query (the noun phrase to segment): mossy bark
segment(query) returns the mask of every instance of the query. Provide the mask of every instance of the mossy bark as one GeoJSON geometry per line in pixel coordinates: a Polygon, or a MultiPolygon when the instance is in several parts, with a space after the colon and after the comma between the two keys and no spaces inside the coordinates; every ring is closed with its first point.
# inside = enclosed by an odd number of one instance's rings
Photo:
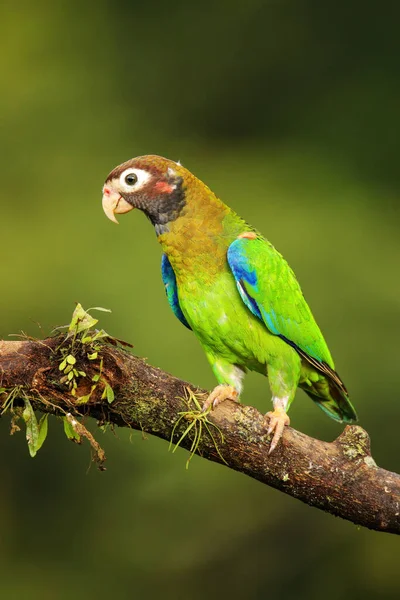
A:
{"type": "MultiPolygon", "coordinates": [[[[369,435],[359,426],[347,426],[339,437],[331,443],[316,440],[288,427],[275,451],[268,456],[269,440],[266,435],[265,418],[255,408],[226,401],[207,418],[223,432],[224,442],[217,447],[205,428],[196,452],[203,457],[219,463],[226,461],[228,466],[313,506],[362,526],[385,532],[400,533],[400,476],[376,466],[370,452],[369,435]]],[[[102,377],[114,390],[116,400],[111,404],[101,397],[101,385],[94,391],[88,404],[80,405],[60,381],[57,350],[62,337],[42,341],[0,342],[0,386],[9,390],[21,385],[36,410],[56,414],[89,415],[101,421],[144,431],[169,441],[180,413],[188,409],[185,399],[189,388],[196,395],[206,397],[206,392],[149,365],[145,361],[114,345],[104,344],[101,350],[103,360],[102,377]]],[[[98,364],[82,356],[79,366],[88,375],[79,382],[77,397],[88,393],[91,377],[97,372],[98,364]]],[[[174,442],[178,440],[187,426],[183,419],[174,434],[174,442]]],[[[181,446],[190,449],[192,440],[190,434],[182,440],[181,446]]]]}

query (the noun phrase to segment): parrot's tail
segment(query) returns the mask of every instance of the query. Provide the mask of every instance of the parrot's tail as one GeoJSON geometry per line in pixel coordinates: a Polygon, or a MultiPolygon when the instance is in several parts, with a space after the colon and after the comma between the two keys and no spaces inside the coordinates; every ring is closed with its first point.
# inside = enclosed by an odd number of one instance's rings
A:
{"type": "Polygon", "coordinates": [[[300,384],[302,388],[323,411],[336,421],[350,423],[357,421],[357,414],[349,398],[347,390],[338,374],[325,363],[322,363],[323,367],[318,369],[318,381],[313,377],[300,384]]]}

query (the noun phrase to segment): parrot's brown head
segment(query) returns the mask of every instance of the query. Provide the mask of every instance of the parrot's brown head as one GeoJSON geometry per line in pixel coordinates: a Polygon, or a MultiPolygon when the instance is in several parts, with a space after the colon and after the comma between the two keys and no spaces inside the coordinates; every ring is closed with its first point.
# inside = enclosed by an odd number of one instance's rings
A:
{"type": "Polygon", "coordinates": [[[103,187],[103,196],[102,203],[105,214],[108,218],[117,223],[115,214],[123,214],[136,207],[145,213],[154,225],[159,234],[167,224],[176,219],[186,204],[185,189],[187,185],[188,179],[195,179],[193,175],[178,163],[155,155],[148,155],[132,159],[118,166],[109,174],[103,187]]]}

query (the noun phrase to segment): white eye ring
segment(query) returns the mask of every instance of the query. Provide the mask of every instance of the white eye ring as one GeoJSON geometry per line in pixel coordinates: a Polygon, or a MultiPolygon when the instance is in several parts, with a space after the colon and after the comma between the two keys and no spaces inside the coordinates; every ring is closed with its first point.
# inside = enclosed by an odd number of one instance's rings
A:
{"type": "Polygon", "coordinates": [[[135,192],[139,190],[147,183],[151,176],[147,171],[140,169],[132,168],[128,168],[121,173],[119,180],[120,186],[123,191],[127,193],[135,192]],[[132,183],[128,183],[126,179],[131,176],[132,183]]]}

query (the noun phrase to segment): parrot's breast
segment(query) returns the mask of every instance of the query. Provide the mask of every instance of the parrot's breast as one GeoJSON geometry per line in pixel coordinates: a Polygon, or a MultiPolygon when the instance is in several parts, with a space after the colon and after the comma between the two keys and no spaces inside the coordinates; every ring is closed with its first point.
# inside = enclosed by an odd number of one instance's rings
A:
{"type": "Polygon", "coordinates": [[[244,221],[214,196],[201,196],[201,202],[192,195],[181,214],[169,227],[168,231],[158,237],[175,275],[180,308],[187,322],[207,352],[224,358],[232,363],[265,373],[270,356],[278,354],[280,345],[286,345],[283,341],[269,332],[262,321],[252,314],[242,300],[227,259],[228,248],[237,237],[252,229],[244,221]]]}
{"type": "Polygon", "coordinates": [[[223,357],[232,362],[265,373],[265,366],[268,361],[270,347],[273,353],[276,343],[282,343],[279,339],[269,333],[262,322],[253,315],[242,302],[233,277],[230,271],[226,269],[207,283],[204,277],[177,279],[179,302],[182,310],[193,331],[207,351],[223,357]]]}

